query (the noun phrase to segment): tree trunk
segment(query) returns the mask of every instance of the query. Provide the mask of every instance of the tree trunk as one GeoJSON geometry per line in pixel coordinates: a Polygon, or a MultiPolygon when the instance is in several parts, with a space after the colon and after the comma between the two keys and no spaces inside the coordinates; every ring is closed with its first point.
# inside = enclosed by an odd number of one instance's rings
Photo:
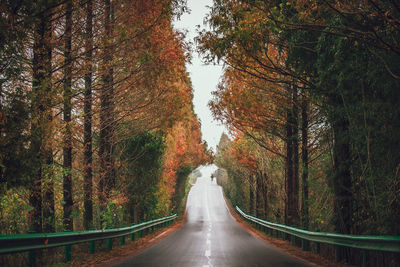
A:
{"type": "MultiPolygon", "coordinates": [[[[0,81],[0,136],[4,135],[3,134],[4,124],[5,124],[4,120],[5,116],[3,113],[4,112],[3,109],[2,101],[3,97],[3,81],[0,81]]],[[[4,176],[3,160],[4,159],[0,158],[0,195],[3,195],[6,189],[6,180],[4,176]]]]}
{"type": "Polygon", "coordinates": [[[53,165],[54,163],[51,148],[46,153],[46,165],[44,177],[43,188],[43,232],[48,233],[55,232],[55,211],[54,190],[54,184],[53,180],[54,176],[53,165]]]}
{"type": "Polygon", "coordinates": [[[293,216],[293,224],[298,227],[300,222],[299,207],[299,144],[298,121],[298,89],[296,85],[292,86],[293,112],[293,139],[292,137],[293,143],[293,202],[292,204],[294,213],[293,216]]]}
{"type": "Polygon", "coordinates": [[[133,221],[135,224],[139,223],[139,216],[138,207],[135,203],[135,205],[133,205],[133,210],[134,208],[133,213],[133,221]]]}
{"type": "Polygon", "coordinates": [[[253,175],[250,175],[249,178],[249,191],[249,213],[252,215],[254,215],[254,182],[253,175]]]}
{"type": "Polygon", "coordinates": [[[352,187],[352,181],[350,169],[351,159],[349,133],[349,123],[346,117],[337,115],[333,124],[334,142],[333,150],[334,158],[334,169],[333,184],[335,196],[335,209],[336,213],[335,224],[336,229],[339,233],[350,234],[353,225],[352,218],[353,211],[352,204],[353,200],[352,187]]]}
{"type": "MultiPolygon", "coordinates": [[[[111,188],[115,187],[116,181],[115,163],[113,155],[114,155],[114,143],[115,119],[114,112],[115,108],[114,99],[114,68],[112,63],[114,50],[113,47],[114,44],[111,44],[109,48],[110,60],[111,63],[109,67],[109,102],[110,106],[109,110],[110,132],[109,137],[110,147],[109,151],[110,157],[110,177],[108,186],[108,190],[111,190],[111,188]]],[[[111,41],[114,36],[115,14],[115,3],[111,0],[110,7],[110,18],[111,22],[110,29],[110,34],[109,34],[111,41]]]]}
{"type": "Polygon", "coordinates": [[[53,161],[52,140],[54,135],[52,126],[53,114],[52,115],[53,99],[52,84],[51,77],[52,69],[51,65],[52,61],[52,47],[51,43],[52,33],[52,12],[49,12],[46,16],[48,27],[45,34],[46,45],[45,50],[45,56],[44,65],[46,78],[43,84],[45,86],[46,90],[44,101],[46,108],[46,121],[44,124],[44,131],[45,135],[43,136],[44,144],[43,153],[46,164],[45,172],[42,172],[42,176],[44,173],[43,192],[43,215],[44,223],[43,228],[44,232],[55,232],[55,218],[54,195],[54,184],[53,180],[54,176],[53,166],[54,160],[53,161]]]}
{"type": "Polygon", "coordinates": [[[93,225],[93,209],[92,194],[93,190],[92,173],[92,123],[92,75],[93,69],[92,65],[93,33],[93,11],[92,0],[87,0],[86,13],[86,37],[85,60],[86,68],[85,72],[84,111],[84,229],[90,229],[93,225]]]}
{"type": "Polygon", "coordinates": [[[293,85],[289,91],[291,98],[291,109],[289,106],[287,113],[286,136],[287,134],[286,140],[287,144],[286,145],[286,182],[287,200],[285,212],[285,223],[288,225],[298,226],[299,222],[299,213],[298,209],[299,197],[299,181],[298,172],[299,168],[298,145],[298,121],[297,98],[297,87],[293,85]]]}
{"type": "Polygon", "coordinates": [[[43,12],[40,12],[35,26],[32,68],[32,113],[31,138],[30,149],[33,155],[38,155],[32,161],[32,178],[30,186],[30,191],[29,202],[33,209],[30,213],[30,229],[38,232],[42,232],[42,223],[45,222],[44,231],[49,232],[54,231],[54,192],[51,173],[47,173],[50,169],[53,161],[52,156],[52,145],[51,141],[52,135],[52,109],[51,64],[51,58],[52,54],[51,41],[52,31],[51,18],[52,10],[49,6],[49,2],[45,1],[43,7],[43,12]],[[43,183],[45,183],[44,192],[44,200],[45,204],[43,207],[42,190],[43,183]],[[44,179],[48,177],[47,181],[44,179]]]}
{"type": "Polygon", "coordinates": [[[133,200],[129,200],[128,203],[128,214],[129,212],[128,220],[133,223],[135,222],[135,211],[134,202],[133,200]]]}
{"type": "Polygon", "coordinates": [[[309,225],[309,217],[308,194],[308,139],[308,100],[305,95],[302,104],[302,125],[301,129],[302,135],[302,210],[302,227],[308,229],[309,225]]]}
{"type": "MultiPolygon", "coordinates": [[[[334,103],[335,110],[331,119],[334,138],[333,151],[333,176],[334,204],[334,222],[336,231],[343,234],[352,234],[353,224],[353,204],[354,198],[353,193],[351,171],[351,166],[352,160],[350,144],[349,121],[344,111],[344,105],[340,95],[335,95],[332,99],[334,103]]],[[[352,259],[351,252],[348,248],[341,247],[337,252],[336,257],[337,261],[352,259]]]]}
{"type": "Polygon", "coordinates": [[[263,183],[262,178],[263,180],[262,173],[257,173],[256,176],[256,217],[261,218],[264,216],[264,211],[263,206],[264,202],[263,195],[263,183]]]}
{"type": "Polygon", "coordinates": [[[268,217],[268,190],[267,179],[267,175],[264,171],[263,174],[263,187],[264,203],[264,216],[266,220],[268,217]]]}
{"type": "Polygon", "coordinates": [[[72,210],[73,206],[72,189],[72,142],[71,119],[71,113],[72,105],[71,107],[72,89],[71,90],[72,82],[72,73],[71,54],[72,32],[72,1],[70,0],[65,4],[66,10],[65,35],[64,33],[65,42],[64,61],[65,65],[64,74],[64,116],[65,130],[63,154],[63,166],[64,170],[63,181],[63,198],[64,202],[63,209],[63,219],[64,229],[73,230],[72,210]]]}
{"type": "Polygon", "coordinates": [[[112,6],[109,0],[105,0],[105,35],[103,61],[103,72],[102,79],[103,85],[100,92],[100,129],[99,150],[100,170],[99,193],[100,205],[104,208],[111,189],[114,183],[114,178],[112,152],[112,145],[113,119],[112,115],[113,111],[113,105],[112,101],[113,93],[113,85],[112,50],[111,42],[112,34],[112,27],[111,23],[112,19],[112,6]]]}
{"type": "MultiPolygon", "coordinates": [[[[41,179],[37,178],[32,181],[32,182],[30,186],[29,201],[30,206],[33,208],[30,212],[29,215],[29,222],[30,226],[29,229],[38,233],[42,232],[42,196],[41,189],[42,185],[41,183],[41,179]]],[[[41,173],[36,173],[37,177],[41,177],[41,173]]]]}
{"type": "Polygon", "coordinates": [[[292,153],[293,153],[291,137],[292,139],[292,113],[290,109],[288,108],[287,112],[286,125],[286,197],[287,195],[285,206],[285,224],[287,225],[291,225],[292,223],[291,207],[293,191],[292,187],[293,173],[293,164],[292,159],[293,161],[292,153]]]}

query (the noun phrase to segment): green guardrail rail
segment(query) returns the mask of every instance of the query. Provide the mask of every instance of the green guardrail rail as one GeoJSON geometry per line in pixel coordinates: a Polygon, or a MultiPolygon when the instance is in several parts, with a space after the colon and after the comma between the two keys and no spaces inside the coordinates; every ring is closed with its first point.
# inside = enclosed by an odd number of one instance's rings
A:
{"type": "Polygon", "coordinates": [[[143,232],[147,229],[153,230],[158,228],[162,228],[171,224],[178,215],[174,214],[169,216],[137,224],[132,224],[131,226],[111,229],[81,231],[73,232],[69,231],[53,233],[33,233],[9,235],[0,235],[0,254],[8,254],[29,251],[29,256],[30,266],[35,266],[35,250],[65,246],[65,261],[71,261],[71,245],[88,242],[90,246],[89,252],[94,254],[94,242],[97,241],[107,239],[107,245],[108,249],[112,250],[112,239],[115,238],[121,237],[121,244],[125,244],[125,238],[127,235],[131,235],[131,240],[135,240],[135,233],[138,233],[139,238],[143,237],[143,232]]]}
{"type": "Polygon", "coordinates": [[[311,241],[317,243],[317,251],[319,254],[319,244],[321,243],[330,244],[335,246],[335,255],[339,247],[347,247],[361,249],[362,251],[362,266],[366,266],[366,250],[382,251],[400,253],[400,236],[389,236],[367,235],[351,235],[321,232],[314,232],[280,224],[274,223],[249,215],[244,212],[236,205],[236,210],[247,220],[255,224],[260,228],[269,229],[272,233],[273,231],[282,233],[282,237],[286,240],[286,234],[291,235],[291,241],[294,245],[294,236],[300,238],[303,250],[309,250],[309,245],[307,242],[311,241]]]}

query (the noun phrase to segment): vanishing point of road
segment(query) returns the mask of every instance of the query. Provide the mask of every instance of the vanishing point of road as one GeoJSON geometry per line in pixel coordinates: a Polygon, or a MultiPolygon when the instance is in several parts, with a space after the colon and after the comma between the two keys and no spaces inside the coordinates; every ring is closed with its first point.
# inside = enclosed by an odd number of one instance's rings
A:
{"type": "Polygon", "coordinates": [[[308,266],[307,264],[279,251],[253,236],[235,222],[229,212],[222,194],[222,188],[210,180],[210,177],[200,177],[189,193],[187,204],[187,221],[183,227],[170,235],[152,247],[137,255],[125,259],[113,265],[115,267],[139,266],[144,267],[163,266],[184,267],[239,267],[262,266],[281,267],[308,266]]]}

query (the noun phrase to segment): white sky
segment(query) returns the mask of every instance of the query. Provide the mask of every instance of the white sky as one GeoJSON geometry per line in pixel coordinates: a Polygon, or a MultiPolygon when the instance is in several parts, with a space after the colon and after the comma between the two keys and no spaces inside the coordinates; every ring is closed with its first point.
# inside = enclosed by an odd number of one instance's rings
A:
{"type": "MultiPolygon", "coordinates": [[[[192,55],[192,64],[187,64],[187,69],[190,75],[194,91],[194,109],[201,121],[202,127],[202,133],[203,139],[207,141],[209,147],[213,147],[214,151],[223,131],[227,132],[225,127],[214,121],[210,110],[207,105],[212,98],[211,92],[216,90],[217,85],[222,74],[222,66],[206,65],[203,64],[198,54],[194,51],[192,55]]],[[[203,21],[209,10],[206,6],[213,6],[213,0],[187,0],[188,6],[191,11],[190,14],[184,14],[179,21],[175,21],[174,24],[175,28],[179,30],[188,30],[187,39],[193,43],[196,35],[196,25],[200,25],[204,29],[203,21]]]]}

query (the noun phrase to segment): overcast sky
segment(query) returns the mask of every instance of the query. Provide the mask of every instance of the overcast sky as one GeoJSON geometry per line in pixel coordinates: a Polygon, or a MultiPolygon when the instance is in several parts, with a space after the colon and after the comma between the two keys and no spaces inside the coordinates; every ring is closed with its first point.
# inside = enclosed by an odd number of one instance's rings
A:
{"type": "MultiPolygon", "coordinates": [[[[224,127],[215,121],[214,121],[210,110],[207,105],[212,97],[211,92],[215,90],[219,81],[222,71],[222,66],[206,65],[203,64],[198,54],[195,51],[192,56],[192,64],[187,64],[187,69],[190,75],[194,91],[194,109],[201,121],[203,139],[207,141],[209,147],[213,147],[215,152],[216,146],[223,131],[227,132],[224,127]]],[[[209,10],[206,6],[212,6],[212,0],[188,0],[188,6],[191,11],[190,14],[184,14],[179,21],[173,22],[176,29],[180,30],[184,29],[188,31],[187,39],[194,43],[193,39],[196,35],[196,25],[200,25],[204,29],[203,21],[209,10]]]]}

